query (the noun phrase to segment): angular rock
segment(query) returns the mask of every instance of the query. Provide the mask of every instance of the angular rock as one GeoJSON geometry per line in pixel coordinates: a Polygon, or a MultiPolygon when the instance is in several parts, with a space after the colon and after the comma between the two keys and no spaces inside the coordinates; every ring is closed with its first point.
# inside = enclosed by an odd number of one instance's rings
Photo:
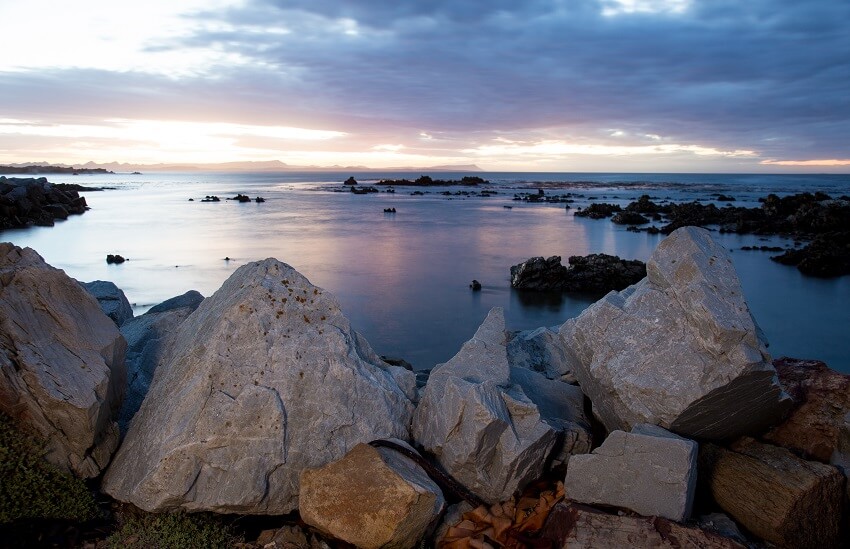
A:
{"type": "Polygon", "coordinates": [[[611,515],[584,505],[569,503],[560,503],[553,508],[540,537],[554,541],[553,548],[588,549],[639,547],[666,549],[694,548],[705,549],[743,549],[747,547],[733,540],[714,533],[681,525],[659,517],[636,517],[611,515]]]}
{"type": "Polygon", "coordinates": [[[533,257],[510,268],[511,285],[513,288],[539,291],[560,290],[563,286],[563,281],[567,268],[561,264],[561,256],[552,256],[546,259],[542,257],[533,257]]]}
{"type": "Polygon", "coordinates": [[[451,360],[434,368],[414,416],[413,425],[414,439],[426,450],[434,454],[447,472],[487,502],[492,503],[508,499],[520,487],[541,475],[544,465],[556,442],[558,432],[543,420],[538,406],[525,394],[520,386],[511,382],[507,354],[503,312],[501,308],[494,308],[474,335],[451,360]]]}
{"type": "Polygon", "coordinates": [[[782,386],[792,396],[795,408],[785,420],[763,436],[764,440],[792,450],[805,458],[835,465],[844,468],[846,475],[850,470],[850,376],[832,370],[822,361],[781,358],[774,361],[782,386]]]}
{"type": "Polygon", "coordinates": [[[542,373],[548,378],[570,382],[574,379],[571,373],[571,364],[565,348],[557,332],[544,326],[533,330],[522,331],[515,334],[510,338],[507,345],[508,359],[511,366],[525,368],[542,373]]]}
{"type": "Polygon", "coordinates": [[[591,449],[592,440],[591,427],[584,411],[584,395],[579,387],[559,381],[549,379],[537,372],[524,368],[511,367],[511,382],[521,387],[523,392],[537,407],[542,420],[559,433],[558,440],[551,454],[553,465],[567,462],[572,455],[589,453],[591,449]]]}
{"type": "Polygon", "coordinates": [[[149,511],[177,509],[253,514],[285,514],[297,507],[300,471],[336,461],[357,444],[380,438],[407,438],[415,391],[414,373],[384,363],[344,317],[335,298],[309,281],[288,265],[271,258],[241,266],[214,295],[206,299],[175,331],[173,344],[158,367],[148,393],[103,481],[102,491],[149,511]]]}
{"type": "MultiPolygon", "coordinates": [[[[362,548],[403,548],[414,547],[436,521],[445,506],[445,500],[440,489],[421,467],[395,450],[383,447],[375,448],[367,444],[359,444],[341,459],[320,468],[303,470],[300,482],[299,513],[306,523],[332,536],[362,548]]],[[[414,450],[398,439],[393,442],[414,450]]]]}
{"type": "Polygon", "coordinates": [[[128,345],[126,354],[127,388],[119,416],[119,426],[122,434],[126,433],[130,421],[139,409],[144,398],[148,391],[156,369],[173,340],[172,336],[176,331],[177,326],[195,310],[204,298],[199,292],[192,290],[180,296],[175,297],[153,307],[149,311],[122,324],[120,330],[128,345]]]}
{"type": "Polygon", "coordinates": [[[133,310],[123,291],[118,288],[113,282],[96,280],[92,282],[82,282],[80,283],[89,293],[95,297],[104,313],[119,327],[125,322],[133,317],[133,310]]]}
{"type": "Polygon", "coordinates": [[[745,436],[727,449],[711,444],[704,445],[700,452],[700,470],[701,478],[720,507],[742,525],[756,535],[779,546],[801,548],[835,547],[840,539],[842,505],[845,479],[835,467],[798,458],[785,449],[761,443],[745,436]]]}
{"type": "Polygon", "coordinates": [[[13,418],[18,425],[34,431],[40,438],[48,441],[46,458],[52,463],[81,477],[95,477],[105,468],[118,443],[118,428],[115,421],[125,386],[124,356],[126,345],[114,323],[103,313],[95,299],[62,271],[49,266],[34,250],[2,242],[0,246],[0,410],[13,418]]]}
{"type": "Polygon", "coordinates": [[[698,447],[696,442],[679,437],[659,427],[644,424],[636,426],[632,433],[613,431],[593,453],[573,456],[570,460],[565,482],[565,491],[569,499],[581,503],[623,507],[645,516],[659,516],[681,522],[690,517],[696,488],[698,447]]]}
{"type": "Polygon", "coordinates": [[[660,243],[647,264],[648,278],[620,292],[612,292],[561,327],[560,334],[571,356],[575,376],[594,405],[594,410],[609,430],[628,429],[639,422],[655,424],[691,438],[721,439],[760,431],[781,420],[791,401],[781,388],[767,352],[765,339],[748,309],[737,275],[726,251],[712,240],[708,231],[694,227],[681,228],[660,243]]]}

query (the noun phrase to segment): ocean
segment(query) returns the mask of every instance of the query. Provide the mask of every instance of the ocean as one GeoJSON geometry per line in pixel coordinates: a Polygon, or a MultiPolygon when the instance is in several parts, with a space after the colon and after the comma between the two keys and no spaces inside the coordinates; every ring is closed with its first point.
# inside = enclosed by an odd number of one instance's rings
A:
{"type": "MultiPolygon", "coordinates": [[[[600,296],[521,293],[510,288],[509,267],[534,256],[560,255],[566,265],[568,256],[604,253],[646,261],[663,236],[629,232],[609,221],[574,217],[575,208],[602,201],[625,205],[645,193],[657,201],[715,200],[717,194],[733,195],[735,205],[755,206],[763,195],[823,191],[833,196],[850,195],[850,175],[830,175],[482,173],[426,173],[436,179],[455,179],[474,174],[492,182],[482,187],[395,188],[395,193],[353,194],[341,184],[350,175],[366,186],[380,179],[417,178],[421,173],[262,172],[258,173],[167,173],[46,176],[50,182],[113,188],[105,191],[84,193],[91,210],[50,227],[3,231],[0,240],[34,248],[52,265],[81,281],[110,280],[123,289],[138,315],[159,302],[194,288],[209,297],[238,266],[272,256],[293,266],[311,281],[335,294],[354,328],[363,334],[379,354],[403,358],[422,370],[448,360],[474,332],[492,306],[504,307],[508,330],[521,330],[558,325],[580,313],[600,296]],[[536,193],[540,188],[547,195],[570,195],[571,205],[513,201],[515,193],[536,193]],[[265,198],[265,203],[227,201],[238,193],[265,198]],[[130,260],[120,265],[106,264],[106,254],[119,254],[130,260]],[[483,284],[482,292],[472,292],[468,286],[474,278],[483,284]],[[207,194],[220,196],[221,202],[200,202],[207,194]],[[477,194],[485,188],[496,192],[489,197],[477,194]]],[[[741,246],[790,245],[786,238],[714,233],[714,237],[730,251],[753,315],[767,335],[772,355],[823,360],[839,371],[850,372],[850,277],[817,280],[769,260],[770,252],[740,251],[741,246]]]]}

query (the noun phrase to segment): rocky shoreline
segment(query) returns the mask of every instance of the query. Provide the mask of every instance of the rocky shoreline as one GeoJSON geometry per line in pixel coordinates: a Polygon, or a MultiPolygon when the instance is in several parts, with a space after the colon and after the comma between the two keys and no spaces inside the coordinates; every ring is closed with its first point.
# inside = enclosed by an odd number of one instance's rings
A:
{"type": "MultiPolygon", "coordinates": [[[[45,460],[74,477],[87,479],[110,504],[107,514],[120,523],[134,517],[214,516],[222,524],[237,516],[267,517],[278,524],[216,545],[240,547],[768,547],[841,547],[848,539],[850,441],[850,378],[814,361],[770,358],[764,336],[750,313],[728,254],[704,229],[683,226],[659,244],[638,283],[610,293],[564,325],[517,333],[506,332],[502,309],[492,309],[473,337],[447,362],[433,368],[424,385],[410,369],[385,362],[350,325],[334,297],[285,264],[271,258],[243,265],[209,298],[190,291],[133,318],[120,289],[101,282],[83,286],[50,266],[34,251],[0,243],[0,411],[20,431],[47,442],[45,460]]],[[[38,518],[21,506],[0,528],[12,532],[38,518]]],[[[143,534],[115,532],[109,543],[131,545],[143,534]]],[[[0,486],[4,502],[19,496],[13,479],[0,486]]],[[[87,538],[88,546],[106,546],[107,533],[87,538]]]]}
{"type": "Polygon", "coordinates": [[[80,190],[95,190],[76,185],[50,184],[46,178],[8,178],[0,175],[0,230],[34,226],[53,226],[56,220],[65,220],[70,215],[79,215],[84,213],[88,208],[85,198],[79,195],[80,190]]]}

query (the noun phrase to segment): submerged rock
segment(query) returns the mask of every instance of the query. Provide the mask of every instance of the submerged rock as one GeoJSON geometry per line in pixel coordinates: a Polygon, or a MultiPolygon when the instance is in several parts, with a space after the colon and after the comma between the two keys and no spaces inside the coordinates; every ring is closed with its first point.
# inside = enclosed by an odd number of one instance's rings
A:
{"type": "Polygon", "coordinates": [[[311,283],[291,267],[272,258],[241,266],[214,295],[208,298],[175,330],[174,342],[159,365],[149,391],[103,481],[102,491],[151,512],[175,509],[253,514],[286,514],[298,506],[300,472],[337,460],[358,444],[380,438],[407,438],[415,394],[415,374],[383,362],[344,317],[335,298],[311,283]]]}
{"type": "Polygon", "coordinates": [[[738,278],[726,251],[713,241],[706,230],[687,226],[675,232],[659,244],[647,265],[648,277],[620,293],[613,292],[561,326],[560,333],[574,365],[574,372],[583,390],[593,402],[594,410],[609,430],[628,430],[637,423],[655,424],[688,437],[718,439],[760,431],[779,421],[790,406],[790,399],[782,390],[766,349],[766,341],[747,307],[738,278]]]}
{"type": "Polygon", "coordinates": [[[82,287],[96,298],[103,312],[119,327],[125,322],[133,317],[133,310],[123,291],[116,286],[113,282],[96,280],[91,282],[81,282],[82,287]]]}
{"type": "Polygon", "coordinates": [[[114,323],[104,314],[95,298],[62,271],[51,267],[33,250],[2,242],[0,246],[0,410],[11,417],[18,425],[31,430],[47,442],[46,460],[83,478],[96,477],[107,464],[118,443],[118,427],[115,421],[125,387],[124,356],[126,345],[114,323]]]}
{"type": "Polygon", "coordinates": [[[520,386],[511,382],[511,374],[507,356],[504,317],[501,308],[494,308],[474,335],[451,360],[434,368],[414,416],[413,425],[414,439],[426,450],[433,453],[446,471],[488,503],[506,500],[520,487],[541,475],[546,460],[556,444],[557,430],[544,420],[538,407],[524,392],[520,386]]]}

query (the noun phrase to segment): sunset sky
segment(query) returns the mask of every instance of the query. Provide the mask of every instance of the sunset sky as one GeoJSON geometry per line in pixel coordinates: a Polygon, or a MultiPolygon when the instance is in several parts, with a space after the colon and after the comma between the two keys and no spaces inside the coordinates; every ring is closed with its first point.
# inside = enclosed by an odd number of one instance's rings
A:
{"type": "Polygon", "coordinates": [[[0,0],[0,163],[44,161],[71,164],[114,161],[141,164],[279,160],[293,165],[386,167],[472,164],[494,171],[850,172],[850,3],[846,0],[362,0],[149,0],[142,2],[107,0],[0,0]]]}

